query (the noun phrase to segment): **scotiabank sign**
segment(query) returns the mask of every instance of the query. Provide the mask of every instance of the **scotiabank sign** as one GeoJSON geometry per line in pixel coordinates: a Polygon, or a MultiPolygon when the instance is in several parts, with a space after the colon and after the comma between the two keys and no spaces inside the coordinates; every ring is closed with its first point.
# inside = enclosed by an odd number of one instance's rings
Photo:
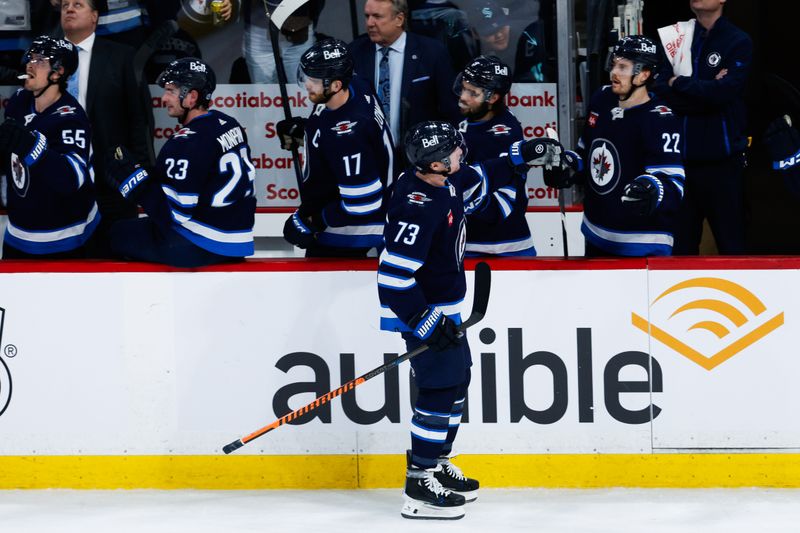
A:
{"type": "MultiPolygon", "coordinates": [[[[246,272],[163,272],[0,274],[0,288],[6,308],[14,310],[14,399],[0,419],[0,455],[218,454],[222,445],[263,426],[406,351],[399,334],[379,331],[375,272],[368,270],[293,272],[253,269],[246,272]],[[32,291],[48,295],[47,306],[29,299],[32,291]],[[85,317],[93,317],[93,335],[85,336],[85,317]]],[[[662,449],[800,448],[800,427],[795,422],[800,393],[796,387],[799,301],[787,288],[799,286],[798,270],[702,272],[648,270],[644,267],[616,270],[526,270],[526,265],[543,265],[537,260],[507,262],[493,272],[492,293],[486,318],[467,332],[473,359],[472,380],[457,449],[465,453],[649,453],[662,449]],[[709,370],[682,353],[681,345],[662,341],[652,329],[654,325],[711,360],[722,346],[736,345],[738,352],[709,370]],[[715,299],[744,313],[746,322],[724,305],[711,304],[715,299]],[[631,321],[634,314],[652,327],[648,330],[631,321]]],[[[314,411],[312,416],[281,427],[238,453],[295,454],[401,453],[406,447],[415,392],[406,362],[314,411]]]]}
{"type": "MultiPolygon", "coordinates": [[[[300,203],[294,167],[290,152],[282,150],[276,135],[275,124],[284,118],[282,106],[283,102],[278,85],[268,84],[264,85],[218,85],[210,106],[233,116],[246,128],[256,174],[257,203],[262,207],[296,206],[300,203]]],[[[557,101],[555,84],[515,84],[507,98],[508,106],[522,124],[525,138],[543,137],[548,126],[557,129],[557,101]]],[[[178,124],[168,116],[160,101],[163,90],[156,85],[150,85],[155,121],[154,135],[157,151],[176,130],[178,124]]],[[[557,194],[551,190],[547,195],[540,169],[531,169],[527,183],[533,192],[529,194],[531,205],[546,206],[557,206],[557,194]]],[[[309,116],[312,106],[303,92],[290,88],[288,100],[293,116],[309,116]]]]}

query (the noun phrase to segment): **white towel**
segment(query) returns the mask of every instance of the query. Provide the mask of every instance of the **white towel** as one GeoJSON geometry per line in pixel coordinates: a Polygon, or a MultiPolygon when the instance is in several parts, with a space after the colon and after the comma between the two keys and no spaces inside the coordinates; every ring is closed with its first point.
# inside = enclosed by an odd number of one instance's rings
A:
{"type": "Polygon", "coordinates": [[[668,58],[673,67],[673,72],[675,76],[691,76],[692,72],[692,67],[691,48],[696,20],[694,19],[688,21],[678,22],[675,24],[658,29],[659,36],[668,58]]]}

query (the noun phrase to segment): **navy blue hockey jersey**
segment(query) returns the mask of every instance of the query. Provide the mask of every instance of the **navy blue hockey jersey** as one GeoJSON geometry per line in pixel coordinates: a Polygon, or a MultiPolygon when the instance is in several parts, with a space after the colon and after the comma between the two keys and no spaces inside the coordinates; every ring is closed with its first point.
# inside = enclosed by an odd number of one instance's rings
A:
{"type": "Polygon", "coordinates": [[[381,243],[388,191],[393,175],[393,142],[379,103],[365,82],[356,77],[349,86],[350,96],[347,102],[334,111],[321,104],[315,107],[306,123],[305,134],[305,156],[303,164],[303,182],[300,187],[302,213],[310,215],[321,213],[327,228],[317,236],[319,243],[326,246],[361,248],[379,247],[381,243]]]}
{"type": "MultiPolygon", "coordinates": [[[[468,226],[466,251],[469,256],[488,254],[510,256],[535,256],[536,252],[525,215],[528,203],[526,181],[520,178],[514,183],[495,192],[496,198],[503,208],[503,218],[498,221],[487,221],[478,217],[470,217],[468,226]]],[[[460,123],[459,130],[463,136],[467,147],[466,160],[471,163],[497,158],[507,154],[510,146],[514,142],[523,140],[523,133],[521,124],[509,110],[505,110],[490,120],[473,122],[465,120],[460,123]]]]}
{"type": "Polygon", "coordinates": [[[619,108],[619,98],[606,86],[597,91],[591,101],[587,122],[578,146],[580,154],[584,160],[584,171],[582,177],[585,181],[584,217],[581,229],[587,241],[610,254],[633,256],[670,255],[673,243],[673,229],[675,214],[683,197],[685,174],[682,158],[680,124],[669,108],[654,99],[644,104],[626,109],[619,108]],[[621,200],[625,186],[638,177],[646,174],[656,177],[663,187],[663,198],[660,206],[652,216],[635,216],[623,210],[621,200]]]}
{"type": "Polygon", "coordinates": [[[466,215],[479,212],[487,216],[500,216],[502,209],[493,193],[496,189],[507,185],[516,176],[504,158],[487,161],[481,166],[462,166],[460,170],[449,177],[445,186],[437,187],[420,179],[412,168],[403,173],[394,185],[388,209],[384,237],[384,249],[380,255],[377,280],[381,307],[381,329],[391,331],[411,331],[407,324],[413,316],[430,306],[435,306],[459,325],[461,321],[460,308],[465,296],[466,285],[463,264],[466,242],[466,215]]]}
{"type": "Polygon", "coordinates": [[[169,226],[194,244],[210,252],[231,257],[246,257],[254,253],[253,230],[256,201],[254,194],[255,169],[250,158],[250,150],[244,130],[234,118],[215,110],[211,110],[195,118],[172,135],[159,152],[153,174],[158,187],[147,187],[139,200],[147,213],[158,221],[169,226]]]}
{"type": "Polygon", "coordinates": [[[91,135],[88,117],[73,96],[65,94],[40,114],[35,111],[33,93],[20,88],[9,100],[5,114],[6,119],[14,119],[39,135],[39,141],[32,151],[36,155],[5,153],[4,173],[7,179],[7,196],[8,222],[4,238],[7,245],[26,253],[39,255],[69,251],[80,247],[91,237],[100,219],[95,199],[94,174],[91,164],[91,135]]]}

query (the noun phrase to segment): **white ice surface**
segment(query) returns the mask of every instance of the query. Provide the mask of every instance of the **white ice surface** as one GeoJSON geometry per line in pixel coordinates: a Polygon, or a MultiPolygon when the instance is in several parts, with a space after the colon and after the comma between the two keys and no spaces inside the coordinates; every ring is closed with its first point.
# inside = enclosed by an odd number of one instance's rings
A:
{"type": "Polygon", "coordinates": [[[659,533],[664,532],[743,533],[800,532],[800,490],[776,489],[705,489],[689,490],[621,489],[602,490],[482,489],[478,501],[468,504],[466,518],[450,522],[414,521],[400,518],[401,495],[399,490],[317,491],[162,491],[148,490],[126,491],[22,490],[0,491],[0,530],[4,533],[198,533],[303,531],[308,532],[388,533],[393,532],[487,532],[526,531],[548,533],[568,532],[659,533]]]}

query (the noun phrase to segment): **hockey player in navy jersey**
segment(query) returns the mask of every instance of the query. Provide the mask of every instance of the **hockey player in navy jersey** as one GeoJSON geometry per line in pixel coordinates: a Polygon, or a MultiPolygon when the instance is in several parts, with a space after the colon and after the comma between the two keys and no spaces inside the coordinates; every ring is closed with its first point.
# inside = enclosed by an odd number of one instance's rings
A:
{"type": "Polygon", "coordinates": [[[576,181],[585,184],[584,217],[581,229],[586,239],[586,256],[656,256],[671,255],[675,218],[683,197],[685,175],[681,151],[681,129],[678,121],[670,109],[651,97],[647,91],[658,62],[656,43],[645,37],[631,36],[618,41],[609,57],[610,85],[600,89],[592,96],[587,122],[578,146],[578,154],[566,153],[564,158],[577,173],[571,177],[569,171],[545,170],[544,174],[547,185],[562,188],[576,181]]]}
{"type": "Polygon", "coordinates": [[[385,247],[380,256],[377,280],[382,309],[380,329],[401,332],[409,351],[425,344],[431,348],[411,360],[414,379],[419,391],[414,410],[402,515],[407,518],[457,519],[464,516],[464,503],[477,498],[478,482],[465,476],[450,460],[470,378],[471,356],[466,340],[456,329],[461,322],[459,309],[464,299],[466,286],[463,262],[467,228],[466,215],[481,212],[498,216],[502,209],[494,192],[518,179],[520,166],[559,164],[560,146],[549,138],[517,142],[509,149],[509,155],[472,166],[462,164],[462,136],[452,125],[442,122],[423,122],[409,129],[405,143],[406,154],[411,165],[396,181],[389,204],[384,235],[385,247]]]}
{"type": "MultiPolygon", "coordinates": [[[[470,163],[483,161],[507,154],[512,143],[523,140],[523,133],[521,124],[505,105],[505,98],[511,87],[512,79],[509,67],[493,56],[479,56],[471,61],[456,78],[454,90],[459,99],[460,112],[466,117],[459,125],[459,130],[462,134],[467,148],[465,160],[470,163]]],[[[478,216],[469,217],[466,251],[468,256],[487,255],[518,256],[535,256],[536,252],[530,230],[525,217],[528,201],[525,179],[519,179],[514,185],[496,191],[498,203],[503,207],[503,218],[499,221],[487,221],[478,216]]]]}
{"type": "Polygon", "coordinates": [[[8,223],[6,227],[3,246],[3,258],[79,258],[85,256],[85,245],[93,234],[100,219],[95,199],[94,176],[91,164],[90,125],[85,113],[76,99],[66,91],[67,81],[78,65],[78,53],[74,46],[66,40],[42,36],[34,39],[24,58],[26,78],[24,84],[9,100],[5,112],[5,121],[0,127],[0,155],[7,184],[8,223]]]}
{"type": "Polygon", "coordinates": [[[386,201],[393,174],[393,142],[379,103],[366,82],[353,76],[353,61],[345,42],[329,39],[317,43],[306,51],[301,58],[298,73],[298,82],[308,93],[309,99],[316,105],[308,119],[297,118],[281,121],[276,125],[283,147],[289,149],[292,143],[304,144],[303,181],[299,184],[301,200],[300,208],[285,222],[284,235],[287,241],[306,250],[307,257],[336,256],[365,256],[371,248],[381,246],[386,201]]]}
{"type": "Polygon", "coordinates": [[[162,103],[170,116],[177,119],[181,126],[163,146],[152,170],[141,167],[121,148],[109,157],[109,181],[122,195],[140,204],[148,216],[140,219],[118,221],[111,229],[111,248],[117,254],[126,258],[162,263],[182,267],[193,267],[239,260],[254,253],[253,231],[255,208],[254,185],[255,169],[250,159],[250,149],[244,129],[233,117],[207,108],[216,85],[214,72],[206,63],[196,58],[184,58],[172,61],[156,81],[163,89],[162,103]]]}

